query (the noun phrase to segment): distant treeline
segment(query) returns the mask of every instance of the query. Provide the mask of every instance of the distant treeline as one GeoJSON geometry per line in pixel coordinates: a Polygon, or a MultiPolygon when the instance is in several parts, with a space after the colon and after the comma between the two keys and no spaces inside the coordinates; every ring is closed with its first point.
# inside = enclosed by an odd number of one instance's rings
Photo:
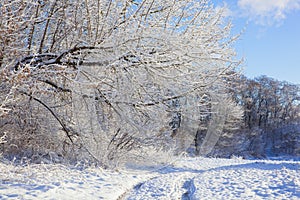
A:
{"type": "Polygon", "coordinates": [[[237,103],[242,106],[244,114],[242,123],[240,129],[235,131],[235,136],[228,138],[224,137],[220,139],[215,152],[211,154],[230,155],[230,154],[258,157],[286,155],[293,156],[300,156],[300,86],[295,84],[284,81],[279,81],[266,76],[262,76],[252,79],[242,76],[233,81],[232,89],[231,91],[234,98],[237,103]],[[228,150],[224,152],[224,148],[228,150]]]}

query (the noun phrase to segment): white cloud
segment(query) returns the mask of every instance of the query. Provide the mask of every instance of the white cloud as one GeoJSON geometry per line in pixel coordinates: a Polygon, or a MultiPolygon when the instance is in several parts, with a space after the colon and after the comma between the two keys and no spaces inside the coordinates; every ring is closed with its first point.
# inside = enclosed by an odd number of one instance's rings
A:
{"type": "Polygon", "coordinates": [[[285,19],[287,14],[292,11],[296,10],[300,10],[300,0],[238,0],[238,6],[243,10],[243,14],[251,18],[249,19],[254,20],[258,23],[264,25],[272,25],[276,23],[280,23],[285,19]]]}

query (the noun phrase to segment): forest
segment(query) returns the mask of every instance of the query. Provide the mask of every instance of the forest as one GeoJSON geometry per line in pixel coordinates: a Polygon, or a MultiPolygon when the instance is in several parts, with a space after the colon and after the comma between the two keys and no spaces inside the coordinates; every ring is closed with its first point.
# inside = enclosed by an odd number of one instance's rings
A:
{"type": "Polygon", "coordinates": [[[109,168],[120,165],[131,159],[155,159],[156,154],[186,154],[193,156],[263,158],[281,156],[300,156],[300,85],[276,80],[265,75],[252,79],[245,77],[242,72],[243,60],[238,58],[234,45],[239,39],[240,34],[232,34],[232,22],[227,18],[222,8],[215,8],[209,0],[180,0],[176,1],[158,0],[30,0],[1,0],[0,8],[0,155],[7,159],[26,160],[30,162],[38,163],[43,161],[75,163],[84,161],[109,168]]]}

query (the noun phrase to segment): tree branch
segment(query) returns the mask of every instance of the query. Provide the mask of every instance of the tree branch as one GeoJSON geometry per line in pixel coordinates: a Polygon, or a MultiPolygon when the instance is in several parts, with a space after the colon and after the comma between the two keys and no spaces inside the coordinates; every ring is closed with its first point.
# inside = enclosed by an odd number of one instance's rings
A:
{"type": "MultiPolygon", "coordinates": [[[[52,115],[59,123],[65,132],[67,136],[72,143],[74,143],[72,137],[74,135],[74,131],[70,130],[72,129],[68,127],[67,126],[58,116],[51,108],[42,101],[41,100],[37,98],[32,96],[33,95],[26,93],[28,92],[22,91],[20,91],[20,93],[25,95],[31,98],[39,103],[49,111],[52,115]]],[[[78,135],[76,132],[75,135],[78,135]]]]}

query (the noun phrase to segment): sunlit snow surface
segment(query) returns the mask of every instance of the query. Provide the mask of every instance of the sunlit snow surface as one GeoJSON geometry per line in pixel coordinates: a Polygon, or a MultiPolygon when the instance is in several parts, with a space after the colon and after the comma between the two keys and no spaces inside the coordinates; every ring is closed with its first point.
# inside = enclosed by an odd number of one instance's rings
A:
{"type": "Polygon", "coordinates": [[[0,164],[0,199],[92,199],[105,199],[109,200],[118,199],[128,199],[132,200],[139,199],[159,199],[172,200],[181,199],[185,200],[190,199],[276,199],[300,199],[300,162],[292,161],[278,161],[230,159],[188,158],[175,159],[171,166],[129,166],[125,169],[112,171],[95,168],[90,168],[82,170],[78,169],[74,169],[61,165],[32,165],[24,167],[5,164],[0,164]]]}

